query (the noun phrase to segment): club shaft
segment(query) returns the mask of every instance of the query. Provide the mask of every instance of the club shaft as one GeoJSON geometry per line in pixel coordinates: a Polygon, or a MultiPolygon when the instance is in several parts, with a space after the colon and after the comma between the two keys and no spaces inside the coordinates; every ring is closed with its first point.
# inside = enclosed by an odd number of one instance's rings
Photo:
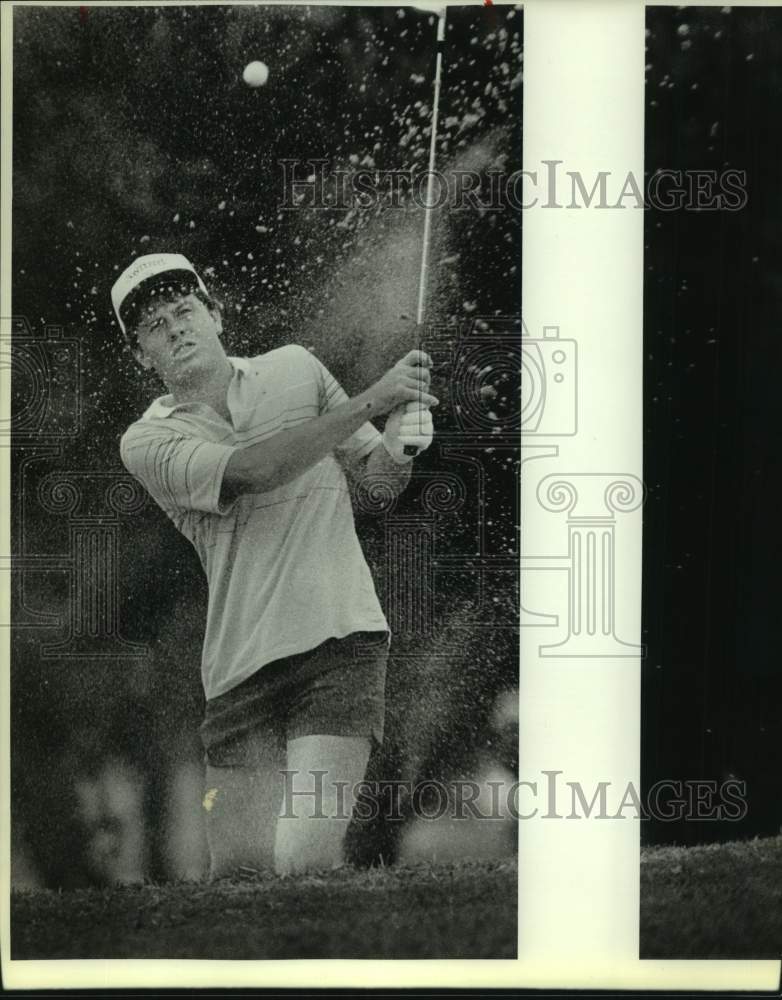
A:
{"type": "MultiPolygon", "coordinates": [[[[424,317],[427,286],[427,276],[431,238],[431,224],[433,209],[434,171],[435,164],[442,68],[442,53],[444,45],[446,13],[444,9],[438,16],[437,35],[437,44],[432,117],[425,206],[423,241],[420,271],[416,323],[420,335],[424,317]]],[[[418,455],[418,447],[406,445],[403,452],[407,455],[418,455]]],[[[426,409],[420,403],[408,403],[406,407],[407,411],[426,409]]]]}
{"type": "Polygon", "coordinates": [[[416,321],[419,327],[423,324],[427,286],[427,276],[431,238],[431,225],[433,210],[434,172],[435,164],[442,68],[442,52],[445,35],[446,14],[444,10],[438,17],[437,42],[433,105],[424,220],[424,228],[416,321]]]}

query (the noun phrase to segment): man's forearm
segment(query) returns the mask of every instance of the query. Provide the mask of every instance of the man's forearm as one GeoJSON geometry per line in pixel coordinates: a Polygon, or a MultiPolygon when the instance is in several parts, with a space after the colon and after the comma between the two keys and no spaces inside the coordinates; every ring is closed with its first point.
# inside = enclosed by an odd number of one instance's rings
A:
{"type": "Polygon", "coordinates": [[[223,499],[229,499],[244,492],[267,492],[293,480],[322,459],[363,425],[373,413],[373,401],[370,393],[362,393],[326,414],[237,451],[229,459],[223,478],[223,499]]]}
{"type": "Polygon", "coordinates": [[[410,480],[413,463],[399,464],[395,462],[381,441],[367,457],[363,479],[370,483],[373,477],[390,484],[396,494],[400,494],[406,487],[410,480]]]}

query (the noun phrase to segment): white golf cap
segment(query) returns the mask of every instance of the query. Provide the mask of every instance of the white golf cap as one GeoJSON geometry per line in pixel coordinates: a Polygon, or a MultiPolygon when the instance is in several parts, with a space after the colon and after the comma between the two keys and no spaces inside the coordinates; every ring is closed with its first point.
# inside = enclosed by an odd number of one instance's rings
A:
{"type": "Polygon", "coordinates": [[[122,313],[131,303],[141,289],[166,283],[167,278],[173,284],[189,284],[208,294],[206,287],[190,262],[181,254],[175,253],[146,254],[135,259],[122,273],[112,287],[111,294],[112,304],[123,335],[127,332],[122,313]]]}

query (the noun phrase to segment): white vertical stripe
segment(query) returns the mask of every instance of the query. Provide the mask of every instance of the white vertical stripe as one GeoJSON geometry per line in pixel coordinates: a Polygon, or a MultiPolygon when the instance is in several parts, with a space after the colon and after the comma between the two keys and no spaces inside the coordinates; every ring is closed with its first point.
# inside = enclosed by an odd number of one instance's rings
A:
{"type": "MultiPolygon", "coordinates": [[[[539,205],[525,212],[523,239],[523,311],[530,338],[540,338],[544,326],[560,326],[560,337],[578,341],[578,434],[539,440],[560,445],[557,458],[535,457],[532,438],[524,439],[522,475],[522,552],[531,557],[567,555],[567,514],[543,510],[535,492],[542,476],[596,473],[642,476],[642,348],[643,210],[549,209],[539,205]]],[[[525,973],[518,982],[569,986],[772,989],[778,984],[778,962],[639,962],[639,825],[635,820],[543,819],[539,817],[520,823],[520,956],[525,973]]],[[[581,171],[589,191],[599,170],[611,171],[609,189],[619,191],[629,171],[643,188],[644,54],[644,6],[633,1],[531,0],[525,7],[524,169],[541,171],[545,160],[562,160],[559,171],[581,171]]],[[[558,781],[580,781],[589,800],[598,781],[611,781],[617,803],[628,781],[640,788],[640,659],[540,657],[540,644],[558,642],[567,632],[569,597],[588,581],[567,581],[566,573],[523,572],[522,606],[561,616],[558,630],[522,625],[520,712],[520,778],[539,782],[540,813],[548,808],[541,771],[563,771],[558,781]]],[[[614,608],[611,616],[617,635],[626,642],[640,643],[641,509],[616,515],[614,608]]],[[[559,813],[571,811],[570,796],[562,796],[559,813]]],[[[560,190],[559,202],[570,202],[570,190],[560,190]]]]}
{"type": "MultiPolygon", "coordinates": [[[[546,0],[525,7],[525,170],[538,170],[537,205],[524,214],[523,314],[531,338],[540,338],[544,326],[559,326],[561,337],[578,341],[578,432],[575,436],[539,439],[560,444],[558,457],[531,460],[534,453],[525,438],[522,484],[523,554],[548,557],[567,553],[567,512],[545,511],[536,500],[536,487],[542,476],[590,472],[641,475],[642,374],[642,209],[606,210],[541,207],[547,201],[571,202],[569,186],[561,183],[555,199],[543,183],[544,161],[563,160],[557,171],[566,182],[565,170],[581,171],[589,190],[599,170],[613,171],[608,189],[619,188],[628,171],[643,179],[643,111],[644,11],[640,4],[546,0]]],[[[522,629],[521,717],[521,778],[540,782],[540,814],[546,812],[543,771],[563,771],[558,781],[580,781],[589,800],[598,781],[612,781],[618,801],[628,782],[639,783],[639,659],[541,658],[537,647],[566,637],[567,604],[579,599],[571,614],[582,641],[595,637],[594,525],[585,532],[576,578],[562,587],[564,601],[546,579],[566,574],[526,572],[523,605],[560,615],[559,630],[530,626],[522,629]]],[[[639,824],[634,820],[536,819],[520,824],[520,956],[561,962],[563,985],[573,964],[603,968],[605,986],[613,965],[638,961],[639,824]]],[[[617,630],[626,641],[640,642],[640,511],[619,516],[617,630]]],[[[557,812],[567,815],[571,810],[570,795],[563,795],[557,812]]],[[[580,498],[587,491],[582,481],[577,487],[580,498]]],[[[553,404],[557,387],[548,385],[553,404]]]]}

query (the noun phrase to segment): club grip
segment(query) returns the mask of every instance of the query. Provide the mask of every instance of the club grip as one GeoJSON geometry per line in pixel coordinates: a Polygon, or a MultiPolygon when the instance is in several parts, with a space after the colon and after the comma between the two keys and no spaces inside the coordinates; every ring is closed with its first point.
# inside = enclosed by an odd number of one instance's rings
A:
{"type": "MultiPolygon", "coordinates": [[[[405,445],[403,449],[403,455],[415,457],[420,453],[420,449],[414,445],[405,445]]],[[[408,412],[421,411],[428,408],[419,403],[415,402],[408,402],[405,406],[405,411],[408,412]]]]}

